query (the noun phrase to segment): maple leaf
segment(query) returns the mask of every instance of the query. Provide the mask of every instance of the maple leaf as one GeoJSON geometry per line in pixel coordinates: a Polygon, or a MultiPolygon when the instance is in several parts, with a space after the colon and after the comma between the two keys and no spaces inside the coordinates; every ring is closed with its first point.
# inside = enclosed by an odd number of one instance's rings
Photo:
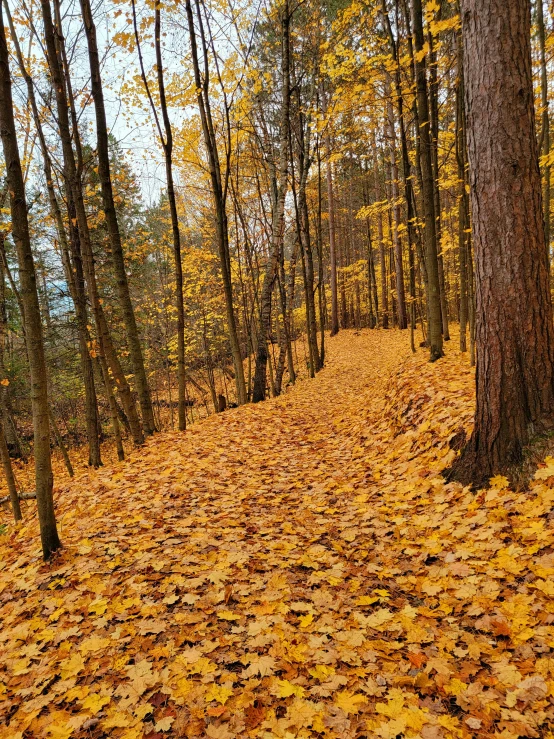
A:
{"type": "Polygon", "coordinates": [[[377,703],[375,707],[376,712],[392,719],[396,719],[401,715],[404,704],[404,697],[401,691],[393,688],[389,693],[389,695],[387,703],[377,703]]]}
{"type": "Polygon", "coordinates": [[[105,729],[118,728],[127,728],[131,726],[133,722],[132,717],[122,711],[115,709],[113,712],[109,713],[107,718],[102,720],[101,724],[105,729]]]}
{"type": "Polygon", "coordinates": [[[90,693],[81,703],[82,709],[89,711],[93,714],[98,713],[105,705],[109,704],[111,700],[109,696],[101,695],[97,693],[90,693]]]}
{"type": "Polygon", "coordinates": [[[142,695],[148,688],[153,686],[158,681],[152,670],[152,666],[145,658],[134,665],[126,667],[127,676],[131,681],[132,688],[138,695],[142,695]]]}
{"type": "Polygon", "coordinates": [[[212,739],[234,739],[234,735],[229,729],[226,724],[222,724],[218,725],[210,724],[206,729],[206,736],[212,739]]]}
{"type": "Polygon", "coordinates": [[[278,680],[276,688],[276,693],[278,697],[282,698],[286,698],[292,695],[302,698],[304,694],[304,689],[300,686],[294,684],[287,680],[278,680]]]}
{"type": "Polygon", "coordinates": [[[154,730],[158,732],[164,732],[169,731],[175,719],[174,717],[170,716],[166,716],[155,724],[154,730]]]}
{"type": "Polygon", "coordinates": [[[504,476],[500,475],[496,475],[496,476],[490,479],[489,483],[490,487],[494,489],[501,490],[508,488],[510,483],[508,479],[504,476]]]}
{"type": "Polygon", "coordinates": [[[334,674],[335,668],[329,665],[317,665],[313,668],[309,668],[309,674],[316,679],[321,681],[325,680],[330,676],[334,674]]]}
{"type": "Polygon", "coordinates": [[[101,650],[103,650],[111,644],[111,640],[109,638],[99,637],[91,637],[82,641],[79,646],[79,649],[82,653],[86,654],[90,652],[95,652],[101,650]]]}
{"type": "Polygon", "coordinates": [[[313,621],[313,614],[309,613],[299,618],[299,624],[301,628],[307,628],[313,621]]]}
{"type": "Polygon", "coordinates": [[[68,658],[60,662],[60,675],[63,680],[75,676],[84,669],[85,664],[81,656],[77,651],[68,658]]]}
{"type": "Polygon", "coordinates": [[[372,628],[378,630],[386,623],[391,620],[395,615],[388,609],[381,608],[376,611],[368,617],[364,619],[364,625],[369,628],[372,628]]]}
{"type": "Polygon", "coordinates": [[[137,623],[139,633],[142,635],[151,634],[158,634],[162,632],[166,629],[166,625],[163,621],[159,620],[151,619],[145,619],[137,623]]]}
{"type": "Polygon", "coordinates": [[[213,682],[209,687],[205,695],[205,702],[216,701],[224,705],[227,701],[233,694],[232,688],[224,685],[219,685],[213,682]]]}
{"type": "Polygon", "coordinates": [[[223,620],[227,620],[231,621],[240,619],[242,617],[238,614],[236,614],[228,610],[223,610],[218,612],[218,618],[223,620]]]}
{"type": "Polygon", "coordinates": [[[337,693],[334,702],[336,706],[344,711],[348,714],[354,714],[359,712],[361,705],[365,704],[367,700],[365,696],[361,694],[356,694],[345,690],[337,693]]]}
{"type": "Polygon", "coordinates": [[[243,671],[242,675],[247,678],[259,675],[259,676],[264,677],[273,674],[275,667],[275,659],[268,655],[263,655],[252,660],[248,668],[243,671]]]}
{"type": "Polygon", "coordinates": [[[545,466],[538,469],[534,475],[535,479],[540,480],[545,480],[550,477],[554,476],[554,457],[548,456],[545,460],[545,466]]]}

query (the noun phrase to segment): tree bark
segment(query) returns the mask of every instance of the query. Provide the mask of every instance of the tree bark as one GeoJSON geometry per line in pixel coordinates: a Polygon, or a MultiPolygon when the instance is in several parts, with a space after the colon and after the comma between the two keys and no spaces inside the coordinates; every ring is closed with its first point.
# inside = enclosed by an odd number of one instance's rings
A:
{"type": "Polygon", "coordinates": [[[270,251],[264,275],[260,299],[260,328],[255,368],[252,401],[257,402],[264,400],[266,387],[266,372],[268,356],[268,339],[271,329],[271,297],[279,263],[280,254],[283,244],[285,221],[284,213],[287,188],[289,143],[290,105],[290,13],[288,0],[284,0],[280,13],[282,58],[281,63],[281,101],[277,192],[273,204],[270,251]]]}
{"type": "Polygon", "coordinates": [[[96,36],[96,30],[89,0],[80,0],[83,22],[87,39],[89,62],[91,77],[91,89],[95,107],[98,165],[98,173],[100,181],[104,214],[111,248],[111,257],[115,274],[118,298],[124,321],[135,382],[141,410],[144,434],[151,435],[156,431],[150,392],[147,379],[139,334],[130,294],[121,238],[114,199],[110,168],[109,141],[100,68],[100,62],[96,36]]]}
{"type": "Polygon", "coordinates": [[[430,122],[426,67],[424,57],[424,42],[421,0],[412,0],[413,16],[414,56],[419,137],[425,229],[425,259],[428,283],[428,338],[430,353],[430,361],[435,361],[443,356],[442,317],[440,301],[440,292],[434,197],[434,182],[432,162],[430,122]]]}
{"type": "Polygon", "coordinates": [[[227,136],[227,165],[223,178],[216,137],[212,118],[209,91],[210,81],[208,59],[208,50],[201,20],[199,1],[195,2],[204,62],[204,75],[201,74],[195,25],[191,1],[187,0],[185,4],[190,41],[192,61],[197,94],[197,100],[202,126],[204,141],[208,156],[212,194],[214,203],[216,226],[216,237],[220,261],[225,300],[227,324],[235,375],[237,401],[239,405],[247,402],[247,397],[242,356],[233,301],[233,292],[226,204],[228,187],[230,146],[229,119],[229,111],[225,99],[227,136]]]}
{"type": "MultiPolygon", "coordinates": [[[[545,31],[543,0],[537,0],[537,27],[539,40],[540,58],[541,102],[542,111],[539,153],[546,157],[550,154],[550,132],[548,88],[545,31]]],[[[551,187],[551,166],[547,161],[543,167],[543,198],[545,237],[549,268],[550,268],[550,209],[551,187]]]]}
{"type": "Polygon", "coordinates": [[[53,478],[50,448],[50,435],[48,411],[47,376],[34,261],[30,241],[26,195],[15,129],[9,61],[2,10],[0,3],[0,129],[10,195],[10,205],[13,237],[17,251],[20,287],[24,310],[25,335],[31,380],[31,397],[34,433],[34,450],[37,502],[43,555],[46,560],[61,546],[56,523],[53,498],[53,478]]]}
{"type": "Polygon", "coordinates": [[[136,445],[142,444],[144,439],[134,399],[115,349],[103,309],[96,280],[93,254],[83,196],[81,179],[82,161],[79,134],[75,112],[65,90],[69,80],[64,78],[58,47],[62,45],[62,34],[56,39],[49,0],[41,0],[47,58],[56,97],[57,119],[63,154],[64,177],[68,192],[68,203],[74,206],[83,260],[83,268],[95,321],[100,349],[110,367],[118,391],[129,421],[133,438],[136,445]],[[72,140],[68,112],[71,108],[74,125],[73,137],[77,151],[79,167],[77,166],[72,146],[72,140]]]}
{"type": "Polygon", "coordinates": [[[136,17],[135,2],[132,0],[133,24],[142,78],[155,120],[164,155],[166,172],[167,193],[170,211],[172,230],[174,259],[175,285],[175,301],[177,317],[177,369],[178,391],[178,427],[180,431],[186,431],[186,384],[185,361],[183,279],[181,249],[181,241],[173,174],[173,132],[168,113],[165,86],[161,48],[161,6],[157,4],[154,11],[154,42],[156,58],[156,67],[161,114],[163,123],[163,132],[159,119],[156,107],[152,98],[144,66],[136,17]]]}
{"type": "Polygon", "coordinates": [[[6,482],[8,488],[9,498],[14,518],[16,522],[22,520],[22,516],[19,498],[8,447],[1,415],[0,416],[0,456],[4,470],[6,482]]]}
{"type": "Polygon", "coordinates": [[[520,462],[523,448],[535,434],[552,425],[554,410],[554,332],[543,219],[533,96],[530,39],[530,4],[525,0],[463,0],[462,7],[465,100],[476,273],[476,348],[477,352],[476,391],[477,399],[474,432],[450,474],[463,483],[482,483],[492,475],[506,472],[520,462]]]}
{"type": "MultiPolygon", "coordinates": [[[[430,126],[431,132],[434,197],[438,267],[443,340],[450,340],[448,320],[448,307],[444,266],[444,259],[442,253],[442,237],[441,202],[439,180],[439,168],[438,149],[439,127],[438,95],[439,87],[436,52],[433,43],[433,36],[430,30],[428,34],[430,76],[429,84],[430,110],[430,126]]],[[[437,15],[440,19],[440,6],[437,15]]]]}
{"type": "Polygon", "coordinates": [[[460,352],[467,352],[467,328],[469,319],[468,252],[470,247],[468,231],[470,227],[468,194],[466,188],[466,153],[464,105],[463,100],[464,95],[462,39],[460,33],[457,38],[458,50],[458,65],[456,87],[456,154],[460,189],[458,203],[458,254],[460,293],[459,314],[460,336],[460,352]]]}
{"type": "Polygon", "coordinates": [[[85,293],[81,265],[71,266],[67,236],[57,196],[54,187],[51,158],[44,134],[35,95],[33,81],[26,67],[9,9],[7,0],[3,0],[12,39],[21,73],[26,83],[28,97],[40,145],[43,162],[43,166],[51,213],[55,223],[62,253],[62,261],[71,297],[74,304],[78,330],[81,369],[85,394],[85,414],[89,455],[88,464],[97,468],[102,465],[98,429],[98,409],[92,362],[89,351],[90,339],[88,328],[85,293]]]}
{"type": "Polygon", "coordinates": [[[390,164],[391,186],[393,220],[392,239],[394,252],[396,292],[397,298],[396,303],[398,327],[402,329],[407,329],[407,320],[402,252],[402,242],[399,232],[401,224],[398,179],[398,166],[396,156],[396,125],[391,98],[390,85],[387,78],[386,92],[389,97],[387,104],[387,121],[390,164]]]}
{"type": "Polygon", "coordinates": [[[339,330],[338,305],[337,274],[336,241],[335,216],[335,205],[332,163],[330,159],[331,155],[330,135],[326,133],[326,152],[327,156],[326,173],[326,178],[328,202],[329,239],[330,261],[331,303],[331,318],[330,335],[333,336],[337,334],[339,330]]]}

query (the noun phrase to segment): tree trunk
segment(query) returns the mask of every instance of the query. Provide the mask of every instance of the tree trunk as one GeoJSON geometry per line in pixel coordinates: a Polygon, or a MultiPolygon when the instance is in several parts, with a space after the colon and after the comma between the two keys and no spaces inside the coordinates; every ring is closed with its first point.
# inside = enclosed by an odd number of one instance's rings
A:
{"type": "Polygon", "coordinates": [[[466,188],[466,151],[464,114],[463,105],[464,90],[463,77],[463,59],[461,34],[458,34],[457,40],[458,46],[458,64],[456,90],[456,154],[460,187],[458,203],[458,250],[460,293],[459,314],[460,336],[460,352],[467,352],[467,330],[469,315],[468,263],[469,233],[469,206],[466,188]]]}
{"type": "MultiPolygon", "coordinates": [[[[443,337],[445,341],[450,340],[448,320],[448,308],[444,267],[444,261],[442,253],[442,238],[441,203],[439,181],[439,171],[438,148],[439,126],[438,97],[439,82],[438,78],[436,52],[433,45],[433,34],[429,31],[428,36],[430,77],[429,84],[431,137],[432,147],[431,151],[432,155],[435,218],[436,228],[437,253],[443,337]]],[[[440,6],[436,16],[440,20],[440,6]]]]}
{"type": "Polygon", "coordinates": [[[339,330],[338,305],[337,274],[336,243],[335,216],[335,208],[332,163],[330,160],[331,150],[329,133],[326,137],[327,149],[327,154],[326,177],[328,201],[329,239],[330,261],[331,301],[331,320],[330,335],[333,336],[337,334],[339,330]]]}
{"type": "Polygon", "coordinates": [[[33,81],[26,67],[6,0],[3,1],[19,66],[26,83],[28,97],[41,149],[44,172],[52,217],[55,223],[62,253],[62,261],[71,297],[74,303],[79,339],[80,361],[85,393],[85,414],[89,455],[88,464],[97,468],[102,465],[98,429],[98,412],[92,360],[89,353],[90,337],[87,326],[86,303],[81,263],[71,266],[67,236],[58,200],[54,188],[51,158],[44,134],[35,95],[33,81]]]}
{"type": "Polygon", "coordinates": [[[74,477],[74,472],[68,452],[58,427],[52,410],[49,407],[49,418],[54,437],[63,457],[65,466],[70,477],[74,477]]]}
{"type": "Polygon", "coordinates": [[[22,520],[22,516],[18,492],[12,466],[1,415],[0,416],[0,456],[8,489],[10,503],[12,508],[13,515],[16,522],[22,520]]]}
{"type": "Polygon", "coordinates": [[[103,208],[111,250],[111,256],[115,274],[118,298],[123,316],[133,372],[142,415],[144,433],[149,436],[156,431],[150,392],[144,365],[141,344],[130,294],[121,238],[114,199],[110,168],[109,141],[100,69],[100,62],[96,36],[96,30],[89,0],[80,0],[84,27],[87,39],[89,62],[91,77],[91,89],[95,107],[98,163],[98,173],[101,185],[103,208]]]}
{"type": "Polygon", "coordinates": [[[34,449],[37,503],[43,554],[46,560],[61,546],[56,523],[53,498],[53,477],[51,461],[46,367],[34,261],[31,248],[24,182],[18,148],[14,118],[9,61],[2,10],[0,3],[0,128],[10,196],[10,205],[13,237],[17,251],[21,297],[24,308],[25,335],[31,380],[31,395],[34,435],[34,449]]]}
{"type": "MultiPolygon", "coordinates": [[[[0,421],[3,422],[6,441],[10,446],[12,456],[19,458],[24,458],[23,451],[21,445],[13,419],[9,390],[9,386],[0,384],[0,421]]],[[[8,379],[5,364],[5,353],[7,342],[8,328],[5,298],[4,253],[4,233],[0,232],[0,381],[8,379]]]]}
{"type": "MultiPolygon", "coordinates": [[[[81,179],[82,159],[80,152],[80,142],[76,115],[66,92],[66,83],[69,84],[69,79],[64,80],[61,61],[56,41],[49,0],[41,0],[47,58],[56,97],[58,129],[62,145],[64,174],[68,195],[68,206],[74,208],[83,260],[83,268],[95,321],[100,348],[108,363],[127,415],[135,444],[139,445],[143,443],[144,439],[134,400],[116,352],[103,309],[96,281],[94,260],[83,196],[81,179]],[[72,146],[72,139],[68,112],[71,108],[74,124],[73,137],[78,155],[79,167],[77,167],[72,146]]],[[[57,40],[61,45],[61,34],[57,40]]]]}
{"type": "Polygon", "coordinates": [[[396,303],[398,325],[399,329],[407,329],[407,321],[402,254],[402,243],[399,231],[401,224],[398,179],[398,166],[396,156],[396,127],[392,103],[390,99],[390,86],[387,81],[388,95],[389,99],[387,103],[387,122],[389,146],[393,221],[392,237],[394,254],[396,290],[397,299],[396,303]]]}
{"type": "Polygon", "coordinates": [[[432,162],[430,122],[428,98],[426,66],[424,59],[424,42],[421,0],[412,0],[413,14],[414,56],[420,156],[422,175],[422,187],[425,228],[425,259],[428,283],[428,337],[430,352],[430,361],[435,361],[443,356],[442,317],[440,301],[440,292],[434,197],[434,182],[432,162]]]}
{"type": "Polygon", "coordinates": [[[280,12],[281,18],[281,42],[282,50],[281,77],[282,97],[281,101],[278,176],[277,191],[273,207],[270,251],[264,275],[260,300],[260,329],[256,359],[252,400],[257,403],[265,398],[267,359],[268,361],[268,339],[271,328],[271,298],[283,242],[285,223],[284,213],[287,188],[289,142],[290,78],[290,16],[288,0],[284,0],[283,6],[280,12]]]}
{"type": "MultiPolygon", "coordinates": [[[[550,152],[550,135],[548,89],[545,31],[543,0],[537,0],[537,27],[539,40],[540,54],[541,105],[542,109],[540,142],[539,151],[546,158],[550,152]]],[[[547,161],[543,167],[543,198],[545,237],[549,268],[550,268],[550,208],[551,186],[551,166],[547,161]]]]}
{"type": "Polygon", "coordinates": [[[204,73],[202,78],[199,61],[198,48],[191,1],[187,0],[185,4],[190,41],[193,67],[197,94],[197,100],[201,121],[205,146],[208,154],[210,176],[216,223],[216,237],[222,274],[228,331],[234,365],[237,400],[239,405],[246,403],[247,399],[243,362],[233,302],[233,293],[227,215],[226,210],[227,186],[229,175],[230,138],[228,109],[226,106],[227,146],[227,164],[224,179],[222,175],[216,136],[212,119],[209,92],[209,83],[208,52],[201,19],[198,0],[196,0],[196,5],[204,63],[204,73]]]}
{"type": "Polygon", "coordinates": [[[167,193],[170,211],[172,230],[174,259],[175,285],[175,299],[177,318],[177,369],[178,391],[178,426],[180,431],[186,431],[186,382],[185,361],[183,279],[181,251],[181,241],[173,174],[173,135],[171,123],[168,115],[161,49],[161,12],[159,4],[154,7],[154,39],[158,88],[163,125],[163,132],[159,119],[156,107],[152,98],[144,66],[136,17],[134,0],[132,0],[133,24],[142,78],[156,123],[160,140],[164,153],[166,171],[167,193]]]}
{"type": "Polygon", "coordinates": [[[530,42],[530,4],[525,0],[463,0],[462,7],[465,100],[476,273],[476,346],[477,352],[476,391],[477,399],[474,432],[450,474],[463,483],[483,483],[492,475],[506,472],[521,460],[522,448],[535,434],[552,425],[554,409],[554,333],[541,198],[541,186],[535,130],[530,42]]]}

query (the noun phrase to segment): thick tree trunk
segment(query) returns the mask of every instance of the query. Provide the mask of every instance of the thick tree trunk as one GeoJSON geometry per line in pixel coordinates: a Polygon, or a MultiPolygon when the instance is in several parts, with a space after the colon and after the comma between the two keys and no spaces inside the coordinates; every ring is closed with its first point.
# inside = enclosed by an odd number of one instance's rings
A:
{"type": "Polygon", "coordinates": [[[6,41],[2,9],[0,3],[0,128],[9,189],[13,239],[16,246],[18,260],[20,291],[24,309],[25,336],[31,380],[31,395],[34,435],[34,449],[37,504],[43,554],[46,560],[61,546],[56,523],[53,498],[53,478],[50,449],[50,434],[48,412],[47,376],[34,261],[30,242],[26,196],[18,148],[14,118],[8,50],[6,41]]]}
{"type": "Polygon", "coordinates": [[[142,415],[144,434],[149,435],[156,431],[150,392],[147,379],[140,339],[130,294],[121,238],[114,199],[110,168],[109,141],[100,68],[100,62],[96,36],[96,30],[89,0],[81,0],[81,9],[88,47],[89,64],[91,75],[91,89],[95,108],[98,166],[104,214],[111,248],[111,257],[115,274],[118,298],[124,321],[136,388],[142,415]]]}
{"type": "Polygon", "coordinates": [[[552,425],[554,418],[554,333],[543,220],[533,97],[530,43],[530,5],[527,0],[463,0],[462,7],[465,100],[476,273],[477,320],[476,331],[477,364],[476,377],[477,403],[473,435],[452,470],[453,477],[465,483],[482,483],[493,474],[505,472],[521,460],[522,448],[534,434],[552,425]]]}

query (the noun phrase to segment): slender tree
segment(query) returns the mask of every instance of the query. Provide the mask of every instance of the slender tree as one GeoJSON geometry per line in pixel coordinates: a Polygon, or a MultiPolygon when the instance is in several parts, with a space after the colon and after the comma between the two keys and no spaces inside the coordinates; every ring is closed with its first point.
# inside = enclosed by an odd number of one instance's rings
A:
{"type": "MultiPolygon", "coordinates": [[[[143,444],[144,438],[134,399],[115,349],[103,307],[96,279],[94,258],[87,216],[84,201],[82,183],[83,159],[76,112],[71,93],[70,80],[68,75],[67,62],[61,34],[55,32],[49,0],[41,0],[41,4],[47,60],[52,79],[56,99],[57,123],[63,154],[63,171],[67,192],[68,213],[71,223],[76,222],[79,245],[82,252],[82,264],[95,321],[101,356],[102,372],[108,395],[110,398],[112,380],[108,371],[108,367],[112,374],[124,408],[135,444],[143,444]],[[71,131],[69,119],[69,110],[72,116],[73,131],[71,131]],[[75,146],[75,154],[73,149],[72,140],[75,146]]],[[[74,251],[74,259],[78,260],[81,256],[74,251]]],[[[115,400],[110,402],[113,408],[115,400]]]]}
{"type": "Polygon", "coordinates": [[[100,62],[95,25],[89,0],[81,0],[81,11],[87,40],[92,92],[96,117],[98,172],[100,180],[104,213],[110,242],[111,254],[116,280],[118,297],[124,320],[136,387],[142,415],[143,431],[148,436],[156,431],[150,392],[145,369],[139,333],[130,294],[122,243],[115,205],[110,167],[109,140],[100,67],[100,62]]]}
{"type": "Polygon", "coordinates": [[[34,85],[25,63],[8,5],[7,0],[4,0],[4,6],[20,70],[26,84],[28,100],[30,104],[41,150],[45,180],[52,217],[54,219],[62,253],[62,261],[71,296],[74,304],[79,335],[79,344],[82,376],[85,392],[85,410],[90,466],[98,467],[102,464],[98,431],[99,425],[97,402],[92,361],[89,350],[90,342],[84,286],[83,281],[79,279],[80,265],[73,266],[70,261],[69,249],[66,231],[54,184],[51,156],[46,141],[36,99],[34,85]]]}
{"type": "Polygon", "coordinates": [[[197,33],[191,0],[186,0],[185,4],[189,34],[194,77],[197,94],[197,102],[200,115],[204,142],[208,156],[211,187],[215,213],[217,242],[224,292],[228,333],[233,360],[237,398],[238,404],[246,403],[247,399],[242,355],[233,300],[233,293],[227,211],[226,207],[229,184],[231,151],[229,105],[225,92],[223,92],[225,109],[226,143],[226,166],[222,169],[218,148],[218,143],[212,115],[210,92],[209,48],[203,24],[200,1],[196,0],[195,5],[203,67],[201,71],[197,33]]]}
{"type": "Polygon", "coordinates": [[[180,431],[186,430],[186,386],[184,329],[185,321],[183,291],[183,276],[181,250],[181,240],[173,171],[173,132],[168,112],[164,76],[161,43],[161,13],[160,4],[156,4],[154,19],[154,39],[158,88],[162,122],[156,108],[145,71],[136,16],[135,2],[132,0],[133,24],[142,79],[153,114],[164,154],[166,172],[167,192],[171,219],[174,259],[175,281],[175,302],[177,317],[177,369],[178,391],[178,426],[180,431]]]}
{"type": "Polygon", "coordinates": [[[25,336],[32,388],[31,395],[33,417],[36,493],[43,555],[46,560],[61,546],[56,523],[53,496],[53,478],[50,447],[50,434],[48,410],[47,378],[41,319],[34,260],[30,241],[26,195],[17,139],[14,117],[9,59],[1,3],[0,5],[0,129],[9,190],[12,231],[17,253],[21,297],[24,311],[25,336]]]}
{"type": "Polygon", "coordinates": [[[435,361],[443,356],[442,317],[441,311],[435,205],[435,193],[432,160],[429,103],[426,67],[425,60],[422,5],[421,0],[412,0],[414,52],[419,139],[420,143],[420,159],[422,174],[424,218],[425,222],[424,236],[425,240],[425,259],[428,283],[428,337],[430,353],[430,361],[435,361]]]}
{"type": "Polygon", "coordinates": [[[281,32],[281,97],[278,169],[272,207],[272,218],[270,251],[265,270],[260,298],[260,329],[258,339],[252,401],[257,403],[265,398],[267,361],[268,357],[268,340],[271,330],[271,301],[273,289],[277,274],[285,227],[285,201],[287,189],[289,142],[290,108],[290,23],[291,19],[288,0],[284,0],[279,9],[281,32]]]}

